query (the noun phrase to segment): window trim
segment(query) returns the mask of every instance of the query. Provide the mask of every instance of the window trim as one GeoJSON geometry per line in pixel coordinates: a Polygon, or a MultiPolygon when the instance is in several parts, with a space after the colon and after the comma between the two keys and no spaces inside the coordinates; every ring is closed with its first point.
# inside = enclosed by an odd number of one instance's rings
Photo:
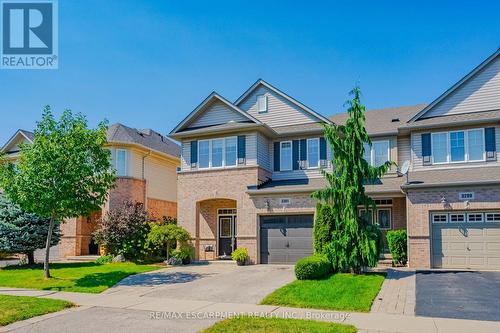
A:
{"type": "Polygon", "coordinates": [[[116,155],[115,161],[115,165],[116,173],[118,177],[127,177],[128,175],[128,150],[123,148],[117,148],[115,153],[116,155]],[[119,173],[118,166],[118,153],[120,152],[124,152],[124,173],[122,174],[119,173]]]}
{"type": "Polygon", "coordinates": [[[382,140],[377,140],[371,141],[371,145],[364,143],[365,144],[370,148],[370,161],[366,161],[372,166],[375,166],[375,143],[386,143],[387,145],[387,161],[391,161],[391,156],[390,152],[391,150],[390,139],[386,139],[382,140]]]}
{"type": "Polygon", "coordinates": [[[469,129],[448,131],[444,131],[436,132],[431,133],[431,157],[432,165],[457,164],[463,163],[486,162],[486,147],[485,136],[484,132],[485,128],[471,128],[469,129]],[[458,133],[463,131],[464,135],[464,160],[456,161],[451,161],[451,133],[458,133]],[[469,144],[469,131],[481,131],[482,143],[483,146],[482,159],[470,159],[469,144]],[[434,162],[434,148],[435,147],[433,137],[440,134],[446,134],[446,162],[434,162]]]}
{"type": "Polygon", "coordinates": [[[287,140],[289,141],[280,141],[280,171],[292,171],[293,169],[293,145],[291,140],[287,140]],[[283,169],[283,144],[286,144],[284,143],[289,143],[290,145],[290,168],[288,169],[283,169]]]}
{"type": "Polygon", "coordinates": [[[449,214],[447,213],[432,213],[431,216],[431,222],[432,224],[437,223],[439,224],[444,223],[448,223],[449,221],[449,214]],[[434,221],[434,216],[435,216],[438,215],[445,216],[446,218],[446,220],[444,221],[434,221]]]}
{"type": "Polygon", "coordinates": [[[377,208],[376,221],[377,224],[381,230],[391,230],[392,228],[392,208],[390,207],[385,207],[383,208],[377,208]],[[388,211],[389,213],[389,227],[381,227],[380,223],[379,222],[379,211],[388,211]]]}
{"type": "Polygon", "coordinates": [[[257,95],[257,111],[259,114],[262,113],[267,113],[268,111],[268,100],[267,95],[263,94],[259,94],[261,95],[257,95]],[[259,107],[259,99],[263,97],[265,106],[264,110],[260,110],[259,107]]]}
{"type": "Polygon", "coordinates": [[[321,161],[320,156],[320,139],[318,138],[308,138],[306,141],[306,153],[307,169],[316,169],[320,168],[321,161]],[[309,141],[317,141],[317,150],[318,162],[316,166],[310,166],[309,161],[309,141]]]}
{"type": "Polygon", "coordinates": [[[230,168],[238,168],[238,156],[237,158],[238,150],[238,141],[237,136],[229,136],[227,137],[221,137],[199,140],[198,141],[198,169],[203,170],[214,169],[214,170],[230,168]],[[226,140],[231,138],[235,139],[236,143],[236,165],[226,165],[226,140]],[[222,165],[216,167],[212,166],[212,145],[214,140],[222,140],[223,144],[222,145],[222,165]],[[209,160],[208,167],[201,167],[200,158],[200,142],[209,142],[209,160]]]}

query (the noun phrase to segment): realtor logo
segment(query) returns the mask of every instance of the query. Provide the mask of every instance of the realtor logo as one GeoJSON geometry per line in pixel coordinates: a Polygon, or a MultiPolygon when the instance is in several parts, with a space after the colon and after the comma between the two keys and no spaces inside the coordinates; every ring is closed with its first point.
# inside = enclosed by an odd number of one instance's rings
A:
{"type": "Polygon", "coordinates": [[[5,0],[1,2],[1,16],[2,20],[1,29],[1,49],[0,54],[1,58],[0,67],[3,69],[58,69],[57,41],[57,2],[48,0],[42,1],[25,1],[5,0]]]}

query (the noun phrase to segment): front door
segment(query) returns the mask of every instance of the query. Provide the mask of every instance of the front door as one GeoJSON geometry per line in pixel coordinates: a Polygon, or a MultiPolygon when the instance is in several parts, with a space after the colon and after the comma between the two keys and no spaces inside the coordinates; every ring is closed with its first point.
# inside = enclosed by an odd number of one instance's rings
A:
{"type": "Polygon", "coordinates": [[[224,259],[231,259],[231,254],[234,249],[236,249],[236,215],[230,215],[228,216],[219,216],[218,220],[219,226],[219,241],[218,250],[219,258],[224,259]]]}

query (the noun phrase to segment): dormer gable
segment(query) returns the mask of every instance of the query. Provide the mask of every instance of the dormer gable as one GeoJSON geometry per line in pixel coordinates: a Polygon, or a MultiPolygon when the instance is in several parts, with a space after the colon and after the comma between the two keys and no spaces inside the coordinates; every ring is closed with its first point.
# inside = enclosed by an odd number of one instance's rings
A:
{"type": "Polygon", "coordinates": [[[17,154],[20,150],[20,145],[23,144],[32,144],[33,142],[33,133],[28,131],[22,130],[18,130],[7,142],[1,149],[0,152],[4,153],[8,155],[12,155],[17,154]]]}
{"type": "Polygon", "coordinates": [[[306,124],[311,123],[325,122],[329,123],[329,120],[283,92],[261,79],[259,79],[240,97],[233,103],[242,110],[259,120],[263,123],[271,127],[275,127],[306,124]]]}
{"type": "Polygon", "coordinates": [[[500,110],[500,49],[499,49],[463,78],[411,119],[410,122],[414,122],[422,119],[462,114],[483,112],[500,110]]]}
{"type": "Polygon", "coordinates": [[[171,133],[172,134],[181,132],[187,130],[191,130],[225,124],[232,123],[246,123],[261,124],[261,122],[250,115],[244,112],[236,106],[215,92],[213,92],[180,123],[171,133]]]}

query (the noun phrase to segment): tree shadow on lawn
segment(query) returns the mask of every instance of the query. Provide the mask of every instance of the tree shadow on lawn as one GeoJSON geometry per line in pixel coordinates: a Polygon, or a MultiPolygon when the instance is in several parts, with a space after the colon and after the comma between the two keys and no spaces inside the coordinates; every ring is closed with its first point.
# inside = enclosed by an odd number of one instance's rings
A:
{"type": "MultiPolygon", "coordinates": [[[[96,267],[103,266],[102,264],[98,264],[94,262],[80,262],[78,263],[50,263],[49,266],[50,269],[62,269],[62,268],[66,269],[81,268],[96,267]]],[[[9,270],[13,270],[36,269],[43,269],[43,264],[36,264],[32,265],[12,265],[1,268],[1,269],[6,271],[9,270]]]]}
{"type": "Polygon", "coordinates": [[[143,287],[164,285],[173,284],[177,284],[190,282],[204,277],[210,275],[210,274],[189,273],[185,272],[175,272],[171,273],[167,272],[163,272],[161,273],[157,273],[137,274],[129,277],[125,279],[118,283],[119,286],[139,286],[143,287]]]}

